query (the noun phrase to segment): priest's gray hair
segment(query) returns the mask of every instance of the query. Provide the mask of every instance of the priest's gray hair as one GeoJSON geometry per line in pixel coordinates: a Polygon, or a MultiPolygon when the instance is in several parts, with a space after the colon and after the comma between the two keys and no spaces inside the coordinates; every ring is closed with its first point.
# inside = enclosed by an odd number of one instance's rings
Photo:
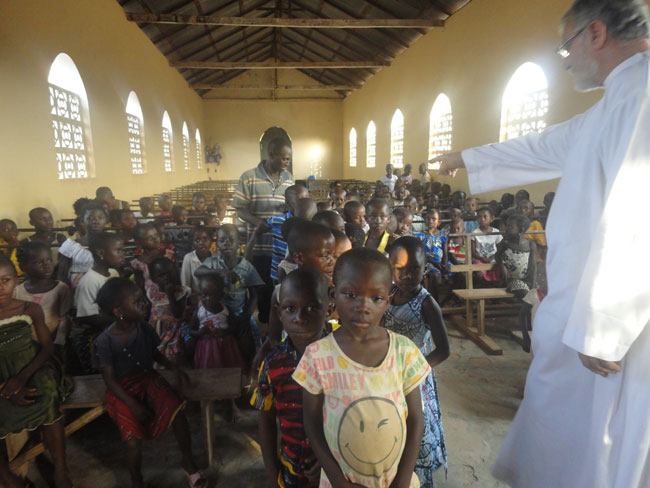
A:
{"type": "Polygon", "coordinates": [[[573,24],[573,31],[576,32],[595,20],[603,21],[615,39],[626,42],[650,37],[650,10],[644,0],[575,0],[562,19],[563,23],[571,17],[573,24]]]}

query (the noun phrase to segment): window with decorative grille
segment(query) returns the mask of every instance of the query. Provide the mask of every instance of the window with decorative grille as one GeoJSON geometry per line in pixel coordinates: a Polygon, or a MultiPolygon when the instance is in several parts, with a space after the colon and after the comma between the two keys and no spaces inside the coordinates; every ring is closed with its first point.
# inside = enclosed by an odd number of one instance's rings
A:
{"type": "Polygon", "coordinates": [[[54,142],[58,167],[58,179],[88,178],[87,153],[81,110],[81,99],[77,94],[51,84],[49,88],[52,124],[54,133],[54,142]]]}
{"type": "MultiPolygon", "coordinates": [[[[430,118],[429,143],[428,158],[431,159],[440,155],[451,151],[452,145],[452,128],[453,120],[451,106],[449,99],[445,94],[440,94],[435,101],[431,111],[430,118]]],[[[428,164],[428,169],[433,170],[439,169],[439,163],[428,164]]]]}
{"type": "Polygon", "coordinates": [[[366,134],[367,151],[366,154],[366,167],[373,168],[376,166],[376,127],[373,121],[371,121],[368,126],[366,134]]]}
{"type": "Polygon", "coordinates": [[[173,139],[172,141],[173,134],[171,125],[171,121],[166,110],[163,114],[162,125],[163,156],[164,168],[165,172],[171,172],[174,170],[173,159],[173,139]]]}
{"type": "Polygon", "coordinates": [[[195,134],[196,155],[197,165],[197,169],[202,169],[202,151],[201,138],[200,133],[198,127],[195,134]]]}
{"type": "Polygon", "coordinates": [[[133,174],[144,174],[142,151],[141,128],[140,119],[132,114],[127,114],[128,129],[129,137],[129,142],[130,160],[133,174]]]}
{"type": "Polygon", "coordinates": [[[391,147],[390,162],[396,168],[402,168],[403,166],[404,129],[404,118],[402,112],[397,108],[391,122],[391,147]]]}
{"type": "Polygon", "coordinates": [[[547,79],[541,67],[528,61],[518,68],[507,85],[503,98],[500,134],[500,142],[524,135],[531,132],[540,132],[547,127],[546,118],[549,103],[547,79]]]}
{"type": "Polygon", "coordinates": [[[349,135],[349,167],[356,167],[357,163],[357,138],[356,129],[352,128],[349,135]]]}
{"type": "Polygon", "coordinates": [[[183,123],[182,132],[183,153],[184,169],[186,170],[190,170],[189,142],[189,134],[186,122],[183,123]]]}

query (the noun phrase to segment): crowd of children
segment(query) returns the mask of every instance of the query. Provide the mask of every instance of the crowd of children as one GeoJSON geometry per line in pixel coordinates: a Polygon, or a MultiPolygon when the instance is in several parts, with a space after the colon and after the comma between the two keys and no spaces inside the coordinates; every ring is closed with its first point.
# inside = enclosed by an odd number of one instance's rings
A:
{"type": "MultiPolygon", "coordinates": [[[[434,369],[451,354],[441,308],[454,287],[463,287],[462,275],[452,273],[451,264],[494,263],[493,269],[481,272],[479,283],[504,287],[521,300],[538,291],[546,245],[543,230],[553,194],[547,195],[539,218],[525,190],[485,204],[432,179],[423,164],[414,178],[409,164],[402,176],[389,164],[385,175],[372,186],[332,183],[327,201],[313,200],[306,185],[296,184],[285,190],[286,210],[260,225],[248,243],[242,243],[237,222],[227,213],[228,199],[219,194],[210,209],[203,194],[194,193],[190,210],[166,197],[141,197],[137,213],[105,187],[98,188],[95,199],[78,199],[74,206],[77,217],[67,237],[54,231],[54,216],[41,206],[28,212],[34,232],[20,242],[14,221],[0,220],[0,416],[0,437],[39,428],[56,462],[56,488],[72,486],[65,463],[65,447],[60,406],[72,388],[68,376],[101,372],[106,384],[106,408],[122,435],[133,487],[145,486],[141,472],[142,440],[155,439],[170,427],[176,435],[189,485],[202,488],[208,483],[194,461],[182,397],[157,373],[158,368],[175,369],[184,378],[183,368],[242,368],[243,384],[251,389],[250,403],[259,410],[260,444],[270,484],[283,487],[355,486],[433,486],[433,472],[448,463],[434,369]],[[268,323],[261,331],[253,314],[265,282],[252,263],[252,246],[270,228],[273,236],[271,278],[275,284],[268,323]],[[467,250],[463,233],[476,234],[467,250]]],[[[31,486],[9,470],[6,458],[0,454],[0,481],[7,487],[31,486]]],[[[234,401],[230,404],[233,421],[240,415],[234,401]]]]}

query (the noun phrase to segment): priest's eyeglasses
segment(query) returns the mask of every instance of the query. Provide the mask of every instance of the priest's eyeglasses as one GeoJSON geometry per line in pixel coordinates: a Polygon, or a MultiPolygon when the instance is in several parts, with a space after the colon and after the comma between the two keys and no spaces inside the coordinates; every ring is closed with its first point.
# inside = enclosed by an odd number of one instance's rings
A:
{"type": "Polygon", "coordinates": [[[587,24],[576,32],[575,34],[570,37],[559,46],[556,48],[556,52],[561,58],[566,59],[570,54],[569,48],[572,41],[585,31],[589,24],[587,24]]]}

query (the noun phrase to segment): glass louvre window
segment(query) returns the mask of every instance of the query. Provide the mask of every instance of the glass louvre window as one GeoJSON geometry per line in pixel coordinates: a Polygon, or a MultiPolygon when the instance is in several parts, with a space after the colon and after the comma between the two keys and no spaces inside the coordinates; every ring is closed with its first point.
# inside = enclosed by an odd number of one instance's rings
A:
{"type": "Polygon", "coordinates": [[[404,127],[404,118],[402,112],[397,108],[391,122],[391,149],[390,162],[396,168],[403,168],[404,127]]]}
{"type": "Polygon", "coordinates": [[[356,129],[352,128],[349,135],[349,167],[356,167],[357,163],[357,138],[356,129]]]}
{"type": "Polygon", "coordinates": [[[376,127],[373,121],[371,121],[368,126],[366,134],[367,151],[366,152],[366,167],[370,168],[374,168],[376,165],[376,127]]]}
{"type": "MultiPolygon", "coordinates": [[[[451,106],[449,98],[444,94],[440,94],[435,101],[430,114],[429,146],[428,155],[429,159],[451,151],[452,145],[452,130],[453,120],[451,106]]],[[[428,169],[433,170],[439,169],[439,163],[428,164],[428,169]]]]}
{"type": "Polygon", "coordinates": [[[546,117],[548,110],[548,86],[546,77],[541,67],[531,62],[527,62],[520,66],[509,81],[503,96],[500,135],[500,142],[532,132],[539,132],[546,128],[546,117]]]}

